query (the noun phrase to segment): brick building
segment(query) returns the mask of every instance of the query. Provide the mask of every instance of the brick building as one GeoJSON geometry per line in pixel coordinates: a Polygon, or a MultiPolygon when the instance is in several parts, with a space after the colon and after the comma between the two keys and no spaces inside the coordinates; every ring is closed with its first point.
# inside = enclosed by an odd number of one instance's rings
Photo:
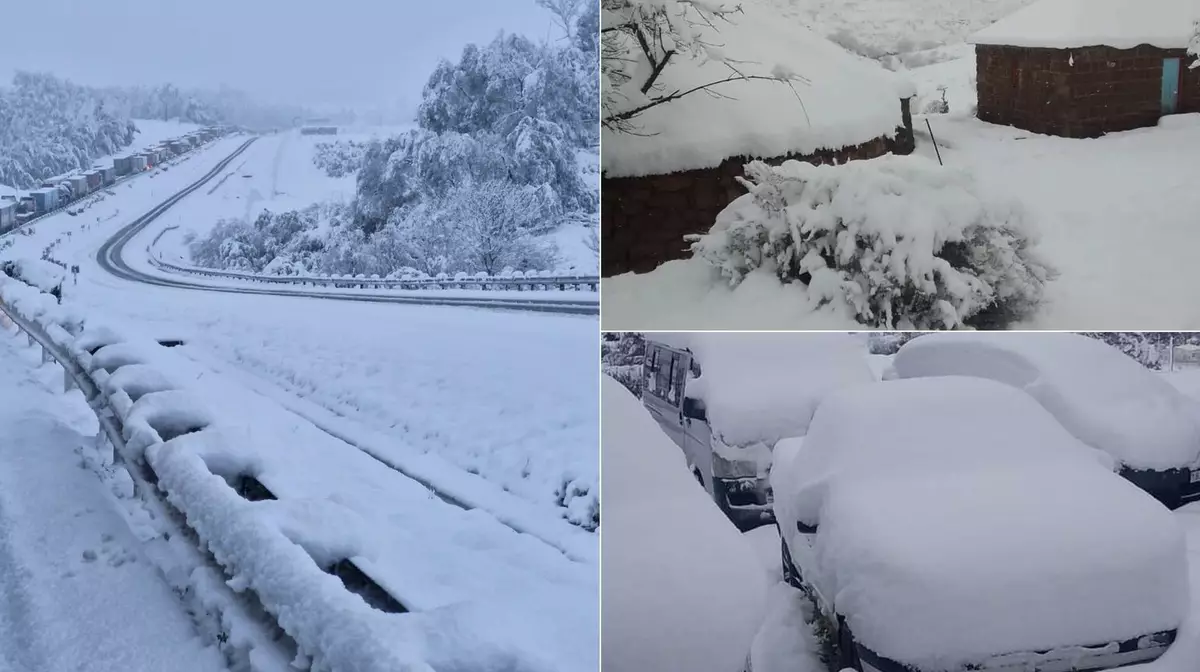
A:
{"type": "MultiPolygon", "coordinates": [[[[790,67],[806,81],[790,86],[782,82],[740,81],[723,85],[719,95],[694,94],[650,110],[636,118],[636,133],[602,132],[601,274],[606,277],[628,272],[648,272],[667,261],[691,256],[684,235],[708,232],[725,206],[747,191],[738,181],[747,162],[757,157],[775,164],[791,158],[820,164],[874,158],[890,152],[909,153],[913,145],[908,99],[915,93],[910,82],[823,39],[782,15],[770,3],[742,2],[742,10],[709,39],[744,64],[779,64],[790,67]]],[[[683,90],[729,76],[720,64],[690,62],[663,69],[664,90],[683,90]]]]}
{"type": "Polygon", "coordinates": [[[1040,0],[972,36],[977,58],[978,117],[984,121],[1016,127],[1034,132],[1067,137],[1096,137],[1106,133],[1155,125],[1163,115],[1200,111],[1200,69],[1189,68],[1193,58],[1186,53],[1196,19],[1200,17],[1200,4],[1194,0],[1040,0]]]}

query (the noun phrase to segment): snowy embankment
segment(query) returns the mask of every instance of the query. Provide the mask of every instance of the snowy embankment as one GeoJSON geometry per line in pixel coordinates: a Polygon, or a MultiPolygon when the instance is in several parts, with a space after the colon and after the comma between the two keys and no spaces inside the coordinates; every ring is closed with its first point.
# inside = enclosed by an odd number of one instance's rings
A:
{"type": "MultiPolygon", "coordinates": [[[[135,463],[143,458],[155,472],[158,484],[232,578],[235,589],[251,589],[300,648],[299,657],[323,669],[389,670],[500,667],[516,670],[590,670],[596,667],[595,556],[584,562],[569,560],[560,550],[510,529],[482,511],[459,508],[438,499],[425,487],[304,423],[262,397],[207,371],[155,342],[122,335],[91,322],[79,336],[80,316],[21,283],[2,279],[2,298],[19,313],[44,323],[102,389],[124,427],[125,457],[135,463]],[[326,572],[339,560],[349,560],[411,613],[391,614],[373,609],[326,572]],[[278,501],[255,501],[238,496],[245,477],[257,479],[278,501]]],[[[588,534],[562,524],[562,538],[588,534]]]]}
{"type": "MultiPolygon", "coordinates": [[[[487,493],[502,488],[554,516],[562,515],[581,525],[592,525],[599,508],[595,368],[592,364],[597,343],[594,318],[523,314],[500,315],[492,311],[196,292],[133,284],[111,278],[95,264],[94,251],[123,225],[200,177],[244,140],[227,137],[202,150],[186,165],[122,191],[90,210],[83,220],[56,214],[36,226],[32,235],[20,237],[0,258],[37,257],[45,246],[63,237],[57,253],[65,263],[82,265],[79,284],[63,287],[67,300],[87,304],[106,319],[156,334],[182,336],[187,343],[180,351],[202,362],[217,362],[290,404],[308,403],[379,445],[388,459],[419,461],[443,475],[437,482],[487,493]]],[[[238,200],[221,198],[225,186],[201,188],[159,219],[127,247],[132,265],[163,228],[202,218],[194,214],[235,207],[238,200]]],[[[253,174],[274,160],[271,136],[254,143],[233,165],[246,161],[237,174],[253,174]]]]}
{"type": "Polygon", "coordinates": [[[0,620],[0,669],[49,670],[87,669],[99,672],[144,669],[214,672],[227,668],[214,643],[201,641],[184,606],[160,570],[164,552],[152,553],[141,528],[150,524],[139,505],[111,481],[105,484],[92,469],[104,470],[90,456],[97,422],[78,396],[61,397],[50,390],[63,381],[57,371],[39,368],[35,349],[26,349],[9,327],[0,327],[0,427],[5,427],[5,438],[0,444],[0,587],[5,615],[0,620]]]}

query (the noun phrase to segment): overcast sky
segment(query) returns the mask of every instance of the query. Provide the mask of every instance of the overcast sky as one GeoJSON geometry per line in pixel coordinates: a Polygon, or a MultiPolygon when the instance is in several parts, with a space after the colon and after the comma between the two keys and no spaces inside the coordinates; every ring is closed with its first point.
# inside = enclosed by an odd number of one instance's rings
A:
{"type": "Polygon", "coordinates": [[[465,43],[489,41],[501,31],[523,34],[535,40],[560,38],[549,14],[530,0],[64,0],[4,0],[0,20],[0,75],[7,86],[15,70],[49,71],[81,83],[104,85],[172,82],[180,86],[215,87],[223,83],[249,92],[264,100],[310,104],[417,104],[423,84],[440,57],[456,59],[465,43]]]}

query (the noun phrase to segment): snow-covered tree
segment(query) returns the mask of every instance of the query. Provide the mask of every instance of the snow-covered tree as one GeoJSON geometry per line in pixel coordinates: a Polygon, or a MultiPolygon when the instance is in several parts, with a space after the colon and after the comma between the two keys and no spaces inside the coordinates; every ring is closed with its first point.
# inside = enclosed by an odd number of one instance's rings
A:
{"type": "Polygon", "coordinates": [[[642,367],[645,357],[645,339],[643,334],[635,332],[606,332],[602,334],[601,349],[601,357],[602,371],[619,382],[640,399],[642,390],[642,367]]]}
{"type": "Polygon", "coordinates": [[[507,267],[519,270],[547,268],[553,265],[555,252],[549,244],[537,242],[531,234],[544,231],[545,210],[555,206],[552,200],[537,194],[538,189],[528,186],[522,187],[506,180],[493,180],[481,183],[463,185],[450,195],[443,217],[455,222],[461,234],[462,253],[468,267],[494,275],[507,267]]]}
{"type": "Polygon", "coordinates": [[[72,83],[47,74],[19,72],[14,76],[12,88],[0,90],[0,183],[22,188],[33,187],[47,178],[70,171],[89,167],[97,156],[115,153],[132,143],[137,129],[127,117],[110,110],[97,90],[72,83]]]}
{"type": "Polygon", "coordinates": [[[967,174],[918,157],[887,156],[838,166],[818,166],[791,160],[775,168],[757,160],[746,165],[743,184],[750,190],[722,211],[708,234],[691,236],[693,255],[714,265],[736,286],[751,272],[766,271],[787,283],[798,282],[807,286],[809,299],[818,305],[833,304],[865,325],[884,328],[938,329],[968,326],[996,328],[1029,315],[1040,303],[1045,285],[1056,274],[1033,250],[1037,238],[1018,204],[984,200],[967,174]]]}

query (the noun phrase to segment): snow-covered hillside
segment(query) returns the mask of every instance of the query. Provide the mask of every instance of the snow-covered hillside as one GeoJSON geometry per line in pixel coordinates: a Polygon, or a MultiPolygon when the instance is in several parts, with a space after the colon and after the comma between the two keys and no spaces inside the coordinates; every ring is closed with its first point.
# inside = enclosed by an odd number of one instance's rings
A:
{"type": "MultiPolygon", "coordinates": [[[[347,145],[321,148],[331,136],[284,136],[278,141],[267,192],[260,184],[245,200],[243,211],[209,223],[190,249],[193,262],[203,266],[282,274],[313,272],[390,276],[399,273],[501,273],[504,269],[594,272],[599,259],[592,242],[598,213],[598,146],[595,44],[578,31],[570,41],[542,45],[520,35],[502,35],[485,45],[468,44],[457,61],[443,60],[428,78],[414,128],[363,144],[360,136],[332,138],[347,145]],[[298,180],[287,188],[280,186],[281,165],[298,180]]],[[[261,180],[260,167],[232,180],[261,180]]]]}
{"type": "Polygon", "coordinates": [[[966,36],[1029,4],[1033,0],[773,0],[782,13],[795,15],[817,32],[825,35],[853,51],[872,57],[903,54],[963,42],[966,36]]]}
{"type": "Polygon", "coordinates": [[[96,157],[112,154],[133,142],[136,128],[129,119],[106,110],[97,91],[43,74],[17,73],[11,88],[0,89],[0,183],[19,188],[35,187],[42,180],[73,170],[89,167],[96,157]]]}

